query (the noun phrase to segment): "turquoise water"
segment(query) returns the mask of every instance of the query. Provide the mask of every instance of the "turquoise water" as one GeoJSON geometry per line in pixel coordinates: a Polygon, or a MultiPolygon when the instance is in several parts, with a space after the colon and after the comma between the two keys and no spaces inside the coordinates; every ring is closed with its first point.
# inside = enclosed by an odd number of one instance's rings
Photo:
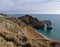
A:
{"type": "MultiPolygon", "coordinates": [[[[40,20],[51,20],[53,29],[51,30],[45,30],[47,29],[43,30],[37,29],[37,31],[42,33],[43,34],[47,37],[51,39],[60,40],[60,14],[28,14],[39,19],[40,20]]],[[[19,17],[24,16],[26,14],[9,14],[11,18],[12,16],[19,17]]]]}

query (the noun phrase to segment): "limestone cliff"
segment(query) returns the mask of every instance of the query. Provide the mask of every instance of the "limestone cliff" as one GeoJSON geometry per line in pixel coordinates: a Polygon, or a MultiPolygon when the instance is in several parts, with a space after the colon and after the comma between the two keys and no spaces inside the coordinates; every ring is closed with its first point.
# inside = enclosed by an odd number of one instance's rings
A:
{"type": "Polygon", "coordinates": [[[42,35],[36,32],[36,30],[31,27],[30,27],[24,23],[20,20],[16,19],[18,18],[13,17],[11,18],[0,18],[0,47],[60,47],[60,42],[56,41],[55,41],[48,39],[42,35]]]}
{"type": "Polygon", "coordinates": [[[26,16],[18,17],[19,20],[21,20],[26,24],[34,28],[44,29],[44,28],[46,24],[47,29],[52,29],[51,25],[52,25],[51,21],[49,20],[45,20],[41,21],[36,18],[33,17],[29,15],[24,15],[26,16]]]}

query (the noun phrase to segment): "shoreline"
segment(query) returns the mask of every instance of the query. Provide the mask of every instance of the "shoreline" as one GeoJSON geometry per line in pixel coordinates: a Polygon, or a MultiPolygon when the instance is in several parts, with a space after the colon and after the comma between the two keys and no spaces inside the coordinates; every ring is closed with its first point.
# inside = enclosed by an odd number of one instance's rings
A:
{"type": "Polygon", "coordinates": [[[41,38],[47,40],[51,40],[39,32],[35,29],[31,27],[28,26],[24,28],[25,32],[24,32],[26,36],[30,37],[31,38],[39,38],[37,39],[41,38]],[[29,32],[28,33],[28,31],[29,31],[29,32]]]}
{"type": "Polygon", "coordinates": [[[50,40],[50,39],[45,36],[41,33],[36,31],[36,30],[35,28],[35,32],[44,37],[45,39],[50,40]]]}

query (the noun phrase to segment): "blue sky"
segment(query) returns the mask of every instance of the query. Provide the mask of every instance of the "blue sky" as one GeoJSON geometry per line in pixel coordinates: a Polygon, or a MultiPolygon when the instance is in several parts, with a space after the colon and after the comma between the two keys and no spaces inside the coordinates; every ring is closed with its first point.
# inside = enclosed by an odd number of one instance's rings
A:
{"type": "Polygon", "coordinates": [[[24,14],[60,14],[60,0],[0,0],[0,12],[7,13],[18,13],[21,14],[19,13],[24,14]]]}

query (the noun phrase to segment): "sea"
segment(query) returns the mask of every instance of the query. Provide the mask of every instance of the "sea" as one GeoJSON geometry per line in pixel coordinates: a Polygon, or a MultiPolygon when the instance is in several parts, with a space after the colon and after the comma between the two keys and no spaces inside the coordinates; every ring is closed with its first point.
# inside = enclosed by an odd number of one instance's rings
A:
{"type": "MultiPolygon", "coordinates": [[[[41,21],[46,20],[50,20],[52,23],[52,28],[54,29],[50,30],[46,30],[48,29],[43,30],[37,29],[36,30],[44,35],[50,39],[55,40],[59,40],[60,42],[60,14],[29,14],[27,15],[31,15],[33,17],[37,18],[41,21]]],[[[8,17],[20,17],[26,15],[26,14],[8,14],[8,17]]]]}

